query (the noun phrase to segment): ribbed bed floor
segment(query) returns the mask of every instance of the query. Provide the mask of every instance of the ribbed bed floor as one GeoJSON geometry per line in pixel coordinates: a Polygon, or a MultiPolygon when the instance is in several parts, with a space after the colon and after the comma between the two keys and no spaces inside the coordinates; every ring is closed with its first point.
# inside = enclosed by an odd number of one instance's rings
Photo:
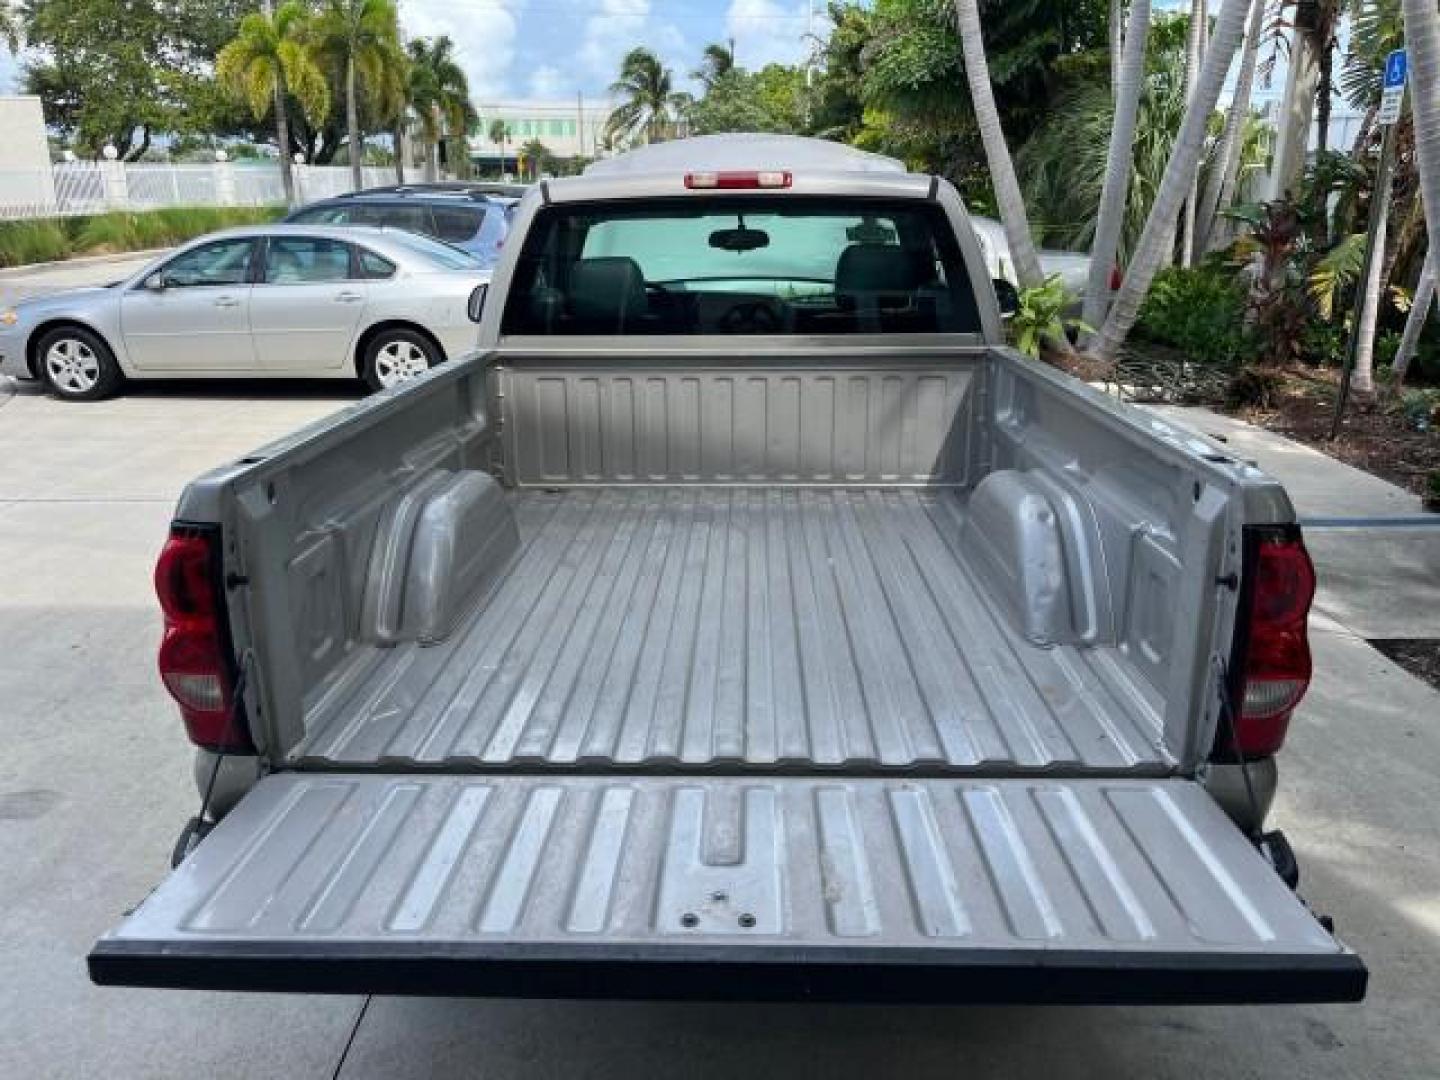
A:
{"type": "Polygon", "coordinates": [[[1023,640],[968,570],[958,545],[964,496],[939,490],[738,489],[683,487],[514,492],[523,549],[478,610],[443,645],[402,646],[345,682],[312,710],[310,736],[293,757],[310,764],[482,767],[509,763],[597,770],[644,767],[968,771],[980,768],[1165,771],[1171,759],[1159,745],[1158,726],[1110,649],[1036,648],[1023,640]]]}

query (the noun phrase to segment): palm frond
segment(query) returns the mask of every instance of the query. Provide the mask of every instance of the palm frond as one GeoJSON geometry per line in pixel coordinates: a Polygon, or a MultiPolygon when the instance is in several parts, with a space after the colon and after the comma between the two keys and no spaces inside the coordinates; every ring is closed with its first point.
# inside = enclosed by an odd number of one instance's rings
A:
{"type": "Polygon", "coordinates": [[[1336,302],[1340,294],[1357,281],[1363,269],[1366,237],[1362,232],[1347,236],[1316,262],[1307,279],[1307,289],[1321,318],[1328,321],[1332,318],[1336,302]]]}

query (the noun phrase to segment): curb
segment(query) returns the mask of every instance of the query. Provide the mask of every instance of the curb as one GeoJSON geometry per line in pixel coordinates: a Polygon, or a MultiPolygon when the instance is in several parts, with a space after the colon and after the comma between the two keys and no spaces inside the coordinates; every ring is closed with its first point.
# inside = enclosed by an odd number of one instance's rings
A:
{"type": "Polygon", "coordinates": [[[148,249],[139,251],[83,256],[62,260],[0,268],[0,280],[10,280],[32,274],[45,273],[68,268],[100,265],[111,262],[137,261],[158,256],[172,249],[168,248],[148,249]]]}

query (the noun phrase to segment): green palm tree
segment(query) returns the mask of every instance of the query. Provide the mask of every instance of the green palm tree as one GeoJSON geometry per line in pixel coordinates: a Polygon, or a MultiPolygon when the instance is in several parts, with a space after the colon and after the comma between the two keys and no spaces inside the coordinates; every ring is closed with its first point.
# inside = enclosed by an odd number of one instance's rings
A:
{"type": "Polygon", "coordinates": [[[554,159],[550,150],[539,139],[532,139],[526,143],[519,149],[518,154],[522,176],[528,175],[531,180],[538,180],[542,172],[546,170],[554,159]]]}
{"type": "MultiPolygon", "coordinates": [[[[1097,327],[1103,320],[1108,299],[1107,288],[1111,269],[1116,263],[1132,173],[1135,134],[1144,87],[1146,51],[1150,21],[1150,0],[1133,0],[1112,88],[1114,115],[1108,148],[1106,169],[1096,223],[1082,311],[1082,322],[1088,327],[1097,327]]],[[[1082,332],[1082,340],[1088,342],[1090,330],[1082,332]]]]}
{"type": "Polygon", "coordinates": [[[1168,261],[1172,253],[1176,222],[1203,153],[1209,121],[1245,27],[1250,7],[1248,0],[1225,0],[1214,23],[1213,33],[1161,181],[1123,281],[1105,321],[1089,345],[1092,357],[1111,365],[1138,316],[1140,306],[1162,262],[1168,261]]]}
{"type": "Polygon", "coordinates": [[[438,179],[439,142],[446,137],[462,136],[476,123],[476,113],[470,101],[467,77],[454,58],[454,43],[448,35],[442,35],[432,40],[418,39],[409,42],[409,101],[419,117],[422,136],[427,146],[427,179],[438,179]]]}
{"type": "Polygon", "coordinates": [[[501,148],[501,175],[506,172],[505,160],[506,156],[506,146],[512,132],[509,125],[504,119],[495,119],[490,122],[487,131],[488,138],[493,143],[499,144],[501,148]]]}
{"type": "Polygon", "coordinates": [[[975,117],[991,178],[996,202],[1009,246],[1019,285],[1024,288],[1034,288],[1043,284],[1044,280],[1011,156],[1005,139],[989,73],[977,0],[955,0],[957,28],[961,41],[965,73],[975,117]]]}
{"type": "Polygon", "coordinates": [[[661,141],[672,131],[680,113],[690,102],[689,95],[673,91],[672,72],[649,50],[639,47],[631,50],[622,61],[620,77],[609,89],[624,99],[611,113],[606,124],[606,135],[631,139],[643,134],[645,142],[661,141]]]}
{"type": "Polygon", "coordinates": [[[703,49],[701,65],[690,74],[704,86],[707,93],[713,88],[720,78],[735,69],[733,46],[719,43],[711,43],[703,49]]]}
{"type": "Polygon", "coordinates": [[[234,98],[247,104],[257,121],[274,112],[280,167],[287,204],[294,205],[296,196],[290,149],[288,98],[293,95],[312,124],[322,123],[329,109],[329,95],[325,77],[304,43],[309,13],[300,3],[290,0],[272,14],[256,12],[246,15],[239,24],[237,35],[216,57],[216,75],[219,82],[234,98]]]}
{"type": "Polygon", "coordinates": [[[397,8],[393,0],[328,0],[313,24],[313,40],[316,53],[343,73],[349,158],[355,187],[362,187],[363,142],[360,124],[360,85],[363,81],[372,108],[379,115],[394,116],[403,103],[407,60],[400,45],[397,8]]]}

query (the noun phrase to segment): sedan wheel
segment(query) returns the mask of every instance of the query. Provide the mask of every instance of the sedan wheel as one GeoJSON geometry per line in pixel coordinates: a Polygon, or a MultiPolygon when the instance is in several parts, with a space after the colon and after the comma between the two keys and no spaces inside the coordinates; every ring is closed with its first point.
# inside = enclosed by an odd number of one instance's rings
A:
{"type": "Polygon", "coordinates": [[[422,375],[443,358],[432,342],[414,331],[394,330],[381,333],[367,347],[364,368],[365,381],[374,389],[383,390],[422,375]]]}
{"type": "Polygon", "coordinates": [[[77,327],[60,329],[47,334],[37,347],[40,364],[40,374],[47,386],[59,397],[75,400],[96,400],[110,395],[119,387],[121,376],[113,355],[103,340],[91,332],[77,327]]]}

